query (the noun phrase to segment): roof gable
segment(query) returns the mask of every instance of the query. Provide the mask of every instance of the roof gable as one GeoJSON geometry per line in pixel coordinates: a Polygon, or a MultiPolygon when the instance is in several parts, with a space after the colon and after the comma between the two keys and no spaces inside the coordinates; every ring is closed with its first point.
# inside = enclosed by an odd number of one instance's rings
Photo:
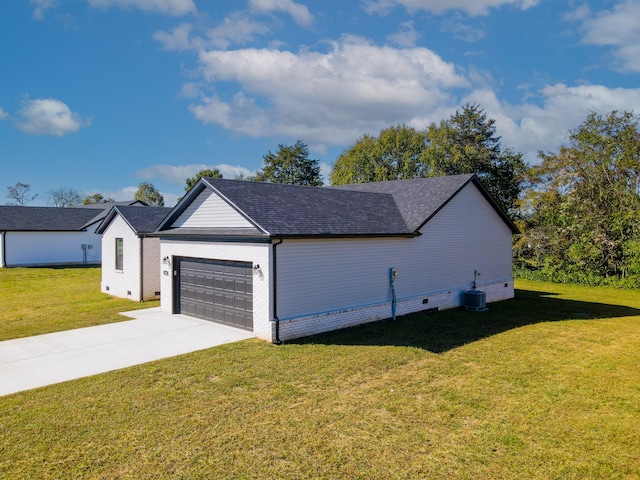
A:
{"type": "Polygon", "coordinates": [[[464,188],[471,183],[479,190],[487,201],[513,232],[517,233],[518,229],[498,205],[481,183],[475,174],[461,174],[448,176],[355,184],[332,187],[331,188],[384,193],[389,194],[393,196],[405,221],[410,228],[417,231],[425,224],[464,188]]]}
{"type": "Polygon", "coordinates": [[[136,234],[146,234],[151,233],[171,210],[169,207],[150,207],[150,206],[139,205],[113,206],[96,230],[96,233],[102,234],[109,226],[116,216],[120,215],[136,234]]]}

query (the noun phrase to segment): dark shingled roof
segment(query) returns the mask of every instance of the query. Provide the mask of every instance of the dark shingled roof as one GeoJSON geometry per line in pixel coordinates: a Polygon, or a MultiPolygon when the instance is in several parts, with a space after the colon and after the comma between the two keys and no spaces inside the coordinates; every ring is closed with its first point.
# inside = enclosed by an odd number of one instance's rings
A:
{"type": "Polygon", "coordinates": [[[518,230],[491,197],[474,174],[462,175],[348,185],[325,188],[208,178],[202,178],[159,226],[156,231],[165,234],[182,234],[223,235],[222,229],[171,229],[171,224],[187,207],[190,202],[206,188],[210,188],[242,214],[267,236],[276,237],[299,236],[410,236],[419,234],[420,228],[472,181],[515,234],[518,230]]]}
{"type": "Polygon", "coordinates": [[[411,230],[417,230],[440,209],[462,188],[473,178],[473,174],[459,175],[414,179],[354,184],[332,187],[336,189],[365,192],[389,194],[393,196],[405,222],[411,230]]]}
{"type": "Polygon", "coordinates": [[[109,212],[103,221],[97,229],[96,233],[102,234],[106,228],[116,216],[116,214],[120,214],[136,234],[144,234],[151,233],[171,210],[169,207],[156,207],[146,206],[142,205],[120,206],[114,206],[109,212]]]}
{"type": "Polygon", "coordinates": [[[80,208],[75,208],[16,206],[0,206],[0,231],[80,231],[85,230],[85,225],[96,216],[96,211],[92,209],[80,208]]]}
{"type": "Polygon", "coordinates": [[[110,211],[112,207],[117,206],[127,206],[131,205],[140,206],[146,206],[148,205],[140,200],[135,200],[116,202],[106,202],[94,204],[85,204],[76,206],[73,208],[84,208],[96,210],[101,210],[96,215],[85,224],[85,228],[89,226],[103,220],[110,211]]]}
{"type": "Polygon", "coordinates": [[[386,194],[331,189],[282,184],[241,181],[209,178],[203,178],[204,182],[214,189],[271,236],[285,236],[382,235],[394,235],[411,234],[412,230],[407,227],[392,197],[386,194]]]}

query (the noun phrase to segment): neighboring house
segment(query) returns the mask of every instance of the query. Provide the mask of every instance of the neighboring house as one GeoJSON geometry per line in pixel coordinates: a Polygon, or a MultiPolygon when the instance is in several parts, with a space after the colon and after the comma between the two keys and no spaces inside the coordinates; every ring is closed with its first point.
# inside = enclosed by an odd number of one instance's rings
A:
{"type": "Polygon", "coordinates": [[[169,212],[172,208],[129,206],[114,206],[108,213],[95,232],[102,235],[102,275],[101,290],[114,296],[141,301],[160,298],[160,239],[149,235],[169,212]]]}
{"type": "MultiPolygon", "coordinates": [[[[96,265],[101,264],[101,236],[95,233],[94,230],[114,204],[84,205],[64,208],[56,207],[0,206],[0,267],[79,265],[85,264],[96,265]]],[[[121,202],[123,204],[146,204],[137,201],[121,202]]]]}
{"type": "Polygon", "coordinates": [[[0,206],[0,267],[68,265],[79,264],[101,264],[101,237],[94,233],[96,212],[88,209],[75,208],[14,206],[0,206]]]}
{"type": "Polygon", "coordinates": [[[462,305],[463,292],[475,287],[485,292],[487,302],[512,298],[514,294],[512,271],[512,234],[518,230],[497,205],[475,175],[453,176],[323,188],[206,178],[200,179],[156,229],[161,241],[163,264],[161,309],[166,312],[180,313],[228,324],[253,331],[257,337],[276,343],[282,341],[418,311],[452,308],[462,305]]]}

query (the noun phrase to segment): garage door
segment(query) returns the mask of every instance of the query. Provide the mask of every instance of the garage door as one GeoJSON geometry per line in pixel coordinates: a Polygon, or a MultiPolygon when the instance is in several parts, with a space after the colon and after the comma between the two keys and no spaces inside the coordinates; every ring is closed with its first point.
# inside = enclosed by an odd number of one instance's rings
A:
{"type": "Polygon", "coordinates": [[[253,331],[253,302],[252,289],[253,271],[251,263],[205,259],[179,258],[177,262],[177,286],[176,304],[178,313],[233,326],[253,331]]]}

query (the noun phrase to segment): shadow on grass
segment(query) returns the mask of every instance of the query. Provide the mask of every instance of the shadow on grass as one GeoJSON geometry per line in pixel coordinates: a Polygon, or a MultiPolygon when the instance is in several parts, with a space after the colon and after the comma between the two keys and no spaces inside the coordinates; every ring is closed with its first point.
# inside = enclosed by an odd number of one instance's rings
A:
{"type": "Polygon", "coordinates": [[[531,324],[567,320],[589,320],[640,315],[640,309],[623,306],[563,299],[552,293],[516,289],[514,299],[488,304],[489,310],[485,312],[477,312],[467,311],[461,308],[426,314],[419,313],[398,317],[396,321],[386,320],[295,340],[285,343],[304,344],[408,346],[421,348],[434,353],[442,353],[460,346],[506,331],[531,324]]]}

